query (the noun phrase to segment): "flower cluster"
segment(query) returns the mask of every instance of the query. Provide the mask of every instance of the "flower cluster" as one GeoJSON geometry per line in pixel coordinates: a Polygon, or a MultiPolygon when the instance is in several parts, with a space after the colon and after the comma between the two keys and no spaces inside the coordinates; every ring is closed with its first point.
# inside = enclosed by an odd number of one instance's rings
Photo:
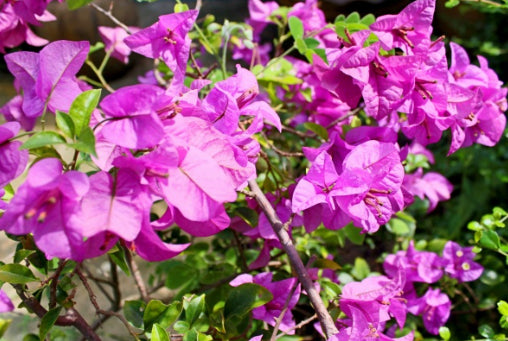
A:
{"type": "MultiPolygon", "coordinates": [[[[360,282],[350,282],[344,286],[340,300],[341,310],[349,317],[344,320],[339,320],[340,333],[336,336],[338,340],[368,340],[382,337],[383,340],[413,340],[412,333],[400,338],[394,339],[383,334],[387,322],[393,317],[401,330],[404,326],[407,313],[422,316],[424,327],[432,334],[437,335],[440,327],[444,325],[450,316],[451,304],[449,297],[438,288],[429,287],[422,296],[418,296],[413,283],[420,282],[429,284],[438,282],[444,274],[456,279],[460,282],[473,281],[480,277],[483,271],[483,267],[472,260],[475,256],[471,247],[462,247],[456,243],[449,240],[444,247],[442,257],[432,252],[416,250],[411,242],[406,251],[401,251],[387,256],[384,262],[384,270],[388,276],[377,276],[369,277],[360,282]]],[[[394,331],[390,328],[387,333],[392,335],[394,331]]]]}
{"type": "Polygon", "coordinates": [[[41,46],[47,44],[48,41],[39,37],[30,29],[29,25],[40,25],[40,22],[45,22],[55,20],[54,16],[46,10],[47,6],[52,0],[19,0],[15,1],[3,1],[0,5],[0,16],[1,20],[0,29],[0,53],[5,53],[5,49],[15,47],[24,42],[34,46],[41,46]]]}
{"type": "MultiPolygon", "coordinates": [[[[183,76],[189,53],[190,39],[186,36],[197,15],[196,10],[163,16],[157,24],[129,36],[124,42],[134,51],[164,60],[174,73],[172,84],[166,91],[157,85],[141,84],[123,87],[103,99],[91,120],[95,133],[97,156],[93,159],[101,170],[90,176],[73,170],[62,173],[62,163],[56,159],[43,159],[30,168],[26,182],[21,186],[0,220],[3,230],[13,234],[33,233],[38,246],[47,256],[80,260],[97,256],[109,250],[119,239],[145,259],[155,261],[173,257],[188,246],[163,243],[155,232],[176,223],[185,231],[196,236],[212,235],[228,227],[230,220],[222,204],[236,200],[236,191],[245,187],[248,180],[256,178],[255,166],[259,145],[251,136],[263,128],[265,120],[280,129],[280,119],[267,103],[255,99],[259,91],[256,79],[250,71],[239,67],[236,75],[218,83],[202,100],[198,97],[199,90],[208,82],[197,82],[189,88],[183,86],[183,76]],[[154,202],[163,199],[167,205],[166,213],[158,221],[150,222],[150,211],[154,202]],[[58,235],[62,242],[57,245],[51,241],[58,235]]],[[[45,112],[68,111],[74,98],[83,91],[75,77],[88,52],[88,43],[60,41],[48,45],[38,53],[16,52],[6,56],[7,64],[23,94],[21,109],[25,118],[34,119],[45,112]]],[[[13,161],[24,158],[24,162],[6,164],[6,184],[22,171],[26,162],[26,150],[20,154],[11,153],[13,161]]],[[[5,144],[6,152],[18,147],[19,141],[5,144]]]]}
{"type": "MultiPolygon", "coordinates": [[[[199,13],[180,4],[176,13],[160,16],[157,22],[146,28],[99,28],[107,57],[98,69],[88,59],[90,42],[55,41],[36,52],[15,52],[5,55],[6,66],[14,76],[18,95],[0,109],[7,123],[0,125],[0,198],[0,229],[12,235],[30,235],[47,259],[70,259],[78,262],[108,253],[115,245],[153,263],[169,259],[187,250],[191,243],[173,244],[167,230],[175,226],[193,237],[208,237],[232,227],[242,265],[220,279],[231,286],[264,287],[274,296],[271,301],[242,308],[238,316],[225,316],[231,302],[214,302],[210,328],[225,338],[237,337],[225,330],[241,318],[246,331],[249,317],[291,335],[297,326],[292,314],[302,293],[306,294],[322,318],[313,296],[339,297],[340,319],[331,320],[332,329],[325,332],[330,340],[414,340],[414,331],[396,339],[395,330],[404,328],[408,312],[423,318],[423,325],[430,334],[436,334],[449,318],[452,302],[445,292],[431,285],[446,277],[454,286],[480,278],[484,268],[474,261],[473,249],[448,240],[441,254],[416,250],[411,240],[408,249],[386,257],[383,265],[386,276],[357,276],[364,280],[340,285],[333,251],[319,249],[322,258],[313,265],[319,241],[300,246],[310,259],[307,268],[298,257],[298,234],[341,235],[340,245],[356,225],[363,234],[376,232],[417,198],[428,200],[428,213],[450,197],[453,187],[445,177],[435,172],[424,172],[422,164],[411,161],[421,157],[434,164],[434,156],[426,147],[441,140],[444,133],[451,136],[449,155],[474,143],[491,146],[498,142],[506,125],[507,91],[482,56],[478,66],[472,65],[464,49],[451,42],[451,61],[449,66],[443,39],[431,40],[435,0],[416,0],[396,15],[367,18],[356,26],[337,20],[335,30],[328,26],[316,0],[305,0],[286,10],[273,1],[249,0],[251,42],[244,26],[228,27],[226,22],[221,33],[224,40],[206,51],[223,49],[223,60],[233,44],[232,57],[251,62],[251,70],[238,65],[229,74],[224,59],[220,70],[203,71],[190,37],[199,13]],[[132,52],[154,60],[155,67],[135,84],[113,89],[100,74],[110,56],[127,63],[132,52]],[[108,93],[102,96],[88,84],[98,85],[96,81],[76,75],[87,61],[108,93]],[[275,46],[263,42],[261,35],[269,24],[278,24],[282,34],[275,46]],[[35,124],[54,113],[59,131],[34,131],[35,124]],[[291,35],[302,58],[287,56],[280,50],[291,35]],[[35,155],[22,184],[12,193],[11,183],[26,170],[30,152],[35,155]],[[75,156],[68,162],[54,146],[58,143],[72,150],[75,156]],[[275,145],[297,140],[297,151],[286,152],[275,145]],[[30,136],[23,146],[17,139],[21,128],[30,136]],[[259,195],[258,174],[267,193],[259,195]],[[279,262],[278,273],[264,270],[279,262]],[[239,27],[243,39],[230,39],[239,27]],[[287,263],[294,267],[292,275],[285,274],[287,263]],[[243,254],[247,242],[251,250],[243,254]]],[[[0,4],[0,53],[24,40],[35,45],[46,43],[36,38],[27,26],[51,17],[45,9],[49,1],[21,0],[0,4]]],[[[0,312],[12,310],[12,304],[0,290],[0,312]]],[[[55,277],[47,281],[55,289],[60,276],[67,276],[62,261],[55,277]]],[[[194,319],[187,309],[201,304],[182,304],[188,324],[194,319]]],[[[209,27],[205,26],[196,39],[206,42],[209,27]]],[[[25,272],[22,281],[32,281],[28,267],[18,264],[25,272]]],[[[226,270],[240,263],[232,253],[226,270]]],[[[59,301],[51,296],[50,309],[59,301]]]]}

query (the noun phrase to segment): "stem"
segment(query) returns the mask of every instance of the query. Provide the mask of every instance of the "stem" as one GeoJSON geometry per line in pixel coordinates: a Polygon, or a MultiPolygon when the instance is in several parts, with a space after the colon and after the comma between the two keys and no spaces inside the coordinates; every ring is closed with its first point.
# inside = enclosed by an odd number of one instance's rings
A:
{"type": "Polygon", "coordinates": [[[333,127],[337,124],[344,121],[350,117],[356,115],[361,109],[362,108],[357,108],[355,109],[350,111],[346,114],[338,118],[333,121],[328,125],[325,127],[327,130],[332,128],[333,127]]]}
{"type": "Polygon", "coordinates": [[[60,275],[66,263],[66,261],[64,260],[60,260],[60,263],[54,274],[53,274],[50,286],[50,294],[49,309],[52,309],[56,307],[56,299],[58,282],[58,278],[60,275]]]}
{"type": "Polygon", "coordinates": [[[315,310],[324,332],[327,337],[337,334],[338,331],[319,294],[315,288],[301,259],[288,233],[276,213],[274,209],[259,187],[255,180],[250,180],[248,184],[254,194],[258,203],[268,219],[272,227],[283,247],[284,251],[288,254],[292,267],[296,273],[299,280],[307,294],[315,310]]]}
{"type": "MultiPolygon", "coordinates": [[[[55,325],[62,326],[73,326],[81,332],[85,339],[93,341],[102,341],[92,328],[80,314],[80,313],[73,308],[68,308],[65,315],[59,316],[55,322],[55,325]]],[[[46,315],[47,311],[34,297],[30,297],[26,296],[24,288],[21,285],[13,284],[12,285],[15,289],[17,294],[21,299],[27,308],[31,310],[40,318],[46,315]]]]}
{"type": "Polygon", "coordinates": [[[294,330],[296,330],[306,325],[311,322],[317,318],[317,315],[315,314],[310,317],[302,321],[293,327],[288,329],[285,333],[284,330],[282,333],[277,336],[278,339],[284,335],[287,335],[287,332],[294,330]]]}
{"type": "Polygon", "coordinates": [[[141,297],[143,301],[148,302],[150,299],[145,285],[143,280],[136,262],[134,260],[130,251],[131,250],[126,250],[126,259],[132,272],[134,280],[139,292],[141,297]]]}
{"type": "Polygon", "coordinates": [[[494,6],[498,7],[502,7],[504,5],[499,3],[498,3],[494,1],[486,0],[461,0],[464,2],[472,2],[483,3],[494,6]]]}
{"type": "Polygon", "coordinates": [[[111,93],[115,92],[115,90],[107,83],[99,69],[89,60],[85,60],[86,64],[93,70],[99,80],[101,84],[105,89],[111,93]]]}
{"type": "Polygon", "coordinates": [[[124,316],[116,312],[112,311],[107,311],[100,308],[96,299],[96,296],[92,290],[86,278],[78,266],[76,272],[83,284],[89,296],[91,302],[95,309],[97,313],[106,316],[112,316],[116,317],[121,320],[121,321],[126,327],[129,332],[135,339],[139,341],[138,335],[130,326],[128,322],[124,317],[124,316]]]}
{"type": "Polygon", "coordinates": [[[128,26],[124,24],[115,17],[113,16],[112,11],[112,7],[113,3],[112,1],[111,6],[109,10],[107,11],[105,10],[101,7],[96,4],[96,3],[93,2],[89,4],[100,12],[104,14],[105,15],[117,25],[124,29],[128,34],[131,34],[132,33],[128,27],[128,26]]]}
{"type": "Polygon", "coordinates": [[[289,294],[285,302],[282,310],[279,316],[277,317],[275,325],[271,336],[270,341],[276,341],[279,328],[288,309],[289,304],[294,293],[297,287],[297,286],[293,285],[290,290],[289,294]]]}

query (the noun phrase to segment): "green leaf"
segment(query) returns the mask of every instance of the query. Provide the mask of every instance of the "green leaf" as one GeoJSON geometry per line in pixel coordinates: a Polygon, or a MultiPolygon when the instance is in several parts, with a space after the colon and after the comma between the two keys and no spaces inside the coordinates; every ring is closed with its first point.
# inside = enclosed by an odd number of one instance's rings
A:
{"type": "Polygon", "coordinates": [[[174,13],[179,13],[184,12],[189,10],[189,6],[187,4],[177,3],[174,7],[174,13]]]}
{"type": "Polygon", "coordinates": [[[304,29],[302,21],[298,18],[294,16],[291,16],[288,21],[289,27],[291,34],[295,40],[302,39],[304,35],[304,29]]]}
{"type": "Polygon", "coordinates": [[[13,260],[14,263],[18,263],[22,261],[28,257],[29,256],[35,253],[35,250],[31,250],[21,249],[15,252],[13,260]]]}
{"type": "Polygon", "coordinates": [[[323,258],[319,258],[313,263],[313,267],[315,267],[320,269],[324,269],[339,270],[343,268],[337,263],[330,259],[323,258]]]}
{"type": "Polygon", "coordinates": [[[494,329],[490,326],[486,324],[483,324],[479,326],[478,330],[480,335],[486,338],[490,338],[489,339],[493,337],[495,333],[494,329]]]}
{"type": "Polygon", "coordinates": [[[306,38],[305,40],[304,38],[305,45],[306,43],[307,48],[312,49],[314,49],[318,47],[320,43],[319,42],[319,41],[313,38],[306,38]]]}
{"type": "Polygon", "coordinates": [[[93,111],[96,107],[99,101],[101,93],[101,89],[92,89],[84,92],[77,96],[74,100],[69,111],[69,115],[72,119],[74,123],[75,127],[75,131],[76,135],[80,136],[82,132],[85,128],[89,126],[90,118],[93,111]]]}
{"type": "Polygon", "coordinates": [[[502,316],[499,321],[499,325],[503,328],[508,329],[508,316],[502,316]]]}
{"type": "Polygon", "coordinates": [[[145,308],[145,303],[140,300],[135,300],[131,301],[126,301],[123,308],[123,313],[127,321],[135,327],[138,328],[143,329],[143,317],[144,313],[143,312],[145,308]]]}
{"type": "Polygon", "coordinates": [[[8,328],[12,321],[11,319],[0,319],[0,339],[3,336],[8,328]]]}
{"type": "Polygon", "coordinates": [[[173,260],[166,263],[164,268],[167,278],[165,284],[169,289],[175,289],[179,288],[193,280],[197,275],[197,270],[194,268],[180,261],[173,260]]]}
{"type": "Polygon", "coordinates": [[[300,54],[305,55],[306,51],[307,51],[307,47],[304,40],[302,38],[298,38],[296,39],[295,40],[295,45],[297,49],[300,54]]]}
{"type": "Polygon", "coordinates": [[[200,314],[204,312],[205,306],[205,295],[203,294],[201,295],[193,298],[189,303],[185,310],[185,318],[190,327],[196,322],[200,315],[200,314]]]}
{"type": "Polygon", "coordinates": [[[185,334],[183,341],[209,341],[214,339],[211,336],[203,334],[195,329],[191,329],[188,333],[185,334]]]}
{"type": "Polygon", "coordinates": [[[242,317],[247,314],[253,309],[267,303],[273,299],[273,297],[270,291],[262,286],[252,283],[246,283],[232,289],[225,303],[224,310],[224,315],[226,319],[236,316],[242,317]]]}
{"type": "Polygon", "coordinates": [[[356,23],[360,21],[360,16],[358,12],[351,12],[353,13],[349,14],[345,21],[347,23],[356,23]]]}
{"type": "Polygon", "coordinates": [[[91,128],[89,127],[85,127],[82,131],[77,138],[77,142],[68,144],[68,146],[69,146],[79,151],[96,156],[95,143],[95,137],[91,128]]]}
{"type": "Polygon", "coordinates": [[[358,257],[355,260],[353,268],[351,272],[352,275],[358,279],[361,280],[367,277],[370,273],[370,269],[368,264],[365,259],[358,257]]]}
{"type": "Polygon", "coordinates": [[[320,137],[324,139],[324,140],[328,140],[328,133],[326,129],[326,128],[321,125],[315,123],[309,122],[307,122],[302,125],[307,129],[310,130],[320,137]]]}
{"type": "Polygon", "coordinates": [[[480,246],[490,249],[494,250],[498,250],[500,246],[500,240],[498,235],[497,232],[490,230],[487,230],[483,231],[479,241],[480,246]]]}
{"type": "Polygon", "coordinates": [[[53,326],[57,319],[60,313],[61,309],[61,307],[57,307],[48,311],[43,317],[41,320],[39,332],[39,337],[41,341],[45,340],[46,335],[53,326]]]}
{"type": "Polygon", "coordinates": [[[374,23],[376,19],[374,15],[372,14],[366,14],[360,21],[361,23],[367,26],[369,26],[373,23],[374,23]]]}
{"type": "Polygon", "coordinates": [[[449,0],[445,3],[445,7],[450,8],[456,7],[456,6],[460,4],[460,0],[449,0]]]}
{"type": "Polygon", "coordinates": [[[57,126],[67,137],[72,138],[74,137],[75,131],[74,124],[71,117],[66,113],[60,111],[56,111],[56,122],[57,126]]]}
{"type": "Polygon", "coordinates": [[[39,341],[39,337],[35,334],[31,333],[29,334],[28,334],[23,337],[23,341],[39,341]]]}
{"type": "Polygon", "coordinates": [[[404,220],[396,218],[392,218],[386,225],[390,232],[391,232],[397,235],[401,235],[403,236],[408,235],[411,231],[410,227],[408,225],[404,220]]]}
{"type": "Polygon", "coordinates": [[[143,321],[145,330],[149,330],[155,324],[160,324],[163,328],[167,328],[176,321],[182,310],[182,304],[180,301],[176,301],[169,305],[167,305],[158,300],[151,300],[146,307],[144,311],[143,317],[143,321]]]}
{"type": "Polygon", "coordinates": [[[164,328],[158,324],[154,324],[151,331],[151,341],[170,341],[169,335],[168,334],[164,328]]]}
{"type": "Polygon", "coordinates": [[[42,132],[38,132],[33,135],[26,141],[22,145],[19,149],[30,149],[48,146],[58,144],[62,144],[66,142],[65,138],[59,134],[55,132],[49,131],[44,131],[42,132]]]}
{"type": "Polygon", "coordinates": [[[254,210],[247,207],[239,207],[235,209],[235,216],[239,216],[243,220],[252,227],[257,227],[259,218],[258,213],[254,210]]]}
{"type": "Polygon", "coordinates": [[[503,315],[504,316],[508,316],[508,303],[506,301],[502,300],[498,302],[497,305],[499,313],[503,315]]]}
{"type": "Polygon", "coordinates": [[[352,226],[354,225],[349,224],[343,229],[345,234],[347,237],[353,244],[358,245],[362,245],[365,239],[366,235],[361,233],[362,229],[352,226]]]}
{"type": "Polygon", "coordinates": [[[108,253],[108,254],[116,265],[118,265],[123,272],[128,276],[130,276],[130,270],[128,265],[127,262],[124,249],[118,246],[114,252],[108,253]]]}
{"type": "Polygon", "coordinates": [[[439,334],[442,339],[446,341],[447,341],[451,338],[451,334],[449,328],[447,327],[443,326],[439,328],[439,334]]]}
{"type": "Polygon", "coordinates": [[[35,277],[31,270],[27,267],[20,264],[6,264],[1,266],[0,267],[0,281],[9,283],[14,284],[25,284],[25,283],[38,281],[38,278],[35,277]]]}
{"type": "Polygon", "coordinates": [[[94,0],[67,0],[66,2],[68,7],[70,10],[74,10],[82,7],[92,2],[94,0]]]}

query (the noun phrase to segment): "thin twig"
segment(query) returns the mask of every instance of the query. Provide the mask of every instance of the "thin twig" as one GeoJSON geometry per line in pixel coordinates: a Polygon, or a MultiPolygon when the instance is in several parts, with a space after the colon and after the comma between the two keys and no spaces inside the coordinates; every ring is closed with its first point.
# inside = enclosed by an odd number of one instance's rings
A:
{"type": "Polygon", "coordinates": [[[92,290],[85,276],[81,271],[79,267],[77,267],[75,272],[79,277],[85,288],[92,304],[96,310],[97,313],[103,315],[108,316],[112,316],[116,317],[124,324],[131,335],[137,340],[139,340],[137,333],[133,330],[128,322],[124,317],[124,316],[114,311],[109,311],[101,309],[97,301],[96,296],[92,290]]]}
{"type": "Polygon", "coordinates": [[[261,132],[261,134],[264,138],[267,143],[273,151],[274,151],[278,154],[285,157],[302,157],[305,155],[301,152],[287,152],[280,149],[273,144],[268,138],[264,132],[261,132]]]}
{"type": "Polygon", "coordinates": [[[111,270],[113,294],[114,298],[113,305],[113,310],[116,310],[115,311],[119,309],[121,304],[121,293],[119,285],[118,274],[117,266],[111,257],[109,255],[109,259],[111,270]]]}
{"type": "MultiPolygon", "coordinates": [[[[56,320],[54,324],[58,326],[73,326],[80,331],[86,340],[93,341],[102,341],[92,328],[81,315],[80,313],[73,308],[66,309],[66,315],[60,315],[56,320]]],[[[12,285],[15,289],[17,294],[21,299],[27,308],[28,308],[32,311],[40,318],[44,317],[48,312],[45,308],[41,306],[39,301],[33,297],[25,295],[25,290],[21,285],[13,284],[12,285]]]]}
{"type": "Polygon", "coordinates": [[[297,283],[294,283],[290,289],[288,297],[287,297],[282,310],[280,314],[276,319],[276,323],[273,330],[270,340],[270,341],[274,341],[277,339],[277,335],[280,325],[281,324],[288,309],[289,305],[290,302],[296,290],[297,286],[295,284],[297,283]]]}
{"type": "Polygon", "coordinates": [[[60,260],[59,266],[58,267],[52,277],[51,276],[50,292],[49,309],[52,309],[56,307],[56,299],[57,293],[58,279],[64,267],[67,262],[66,260],[60,260]]]}
{"type": "Polygon", "coordinates": [[[328,125],[326,127],[327,130],[332,128],[333,127],[337,124],[344,121],[350,117],[356,115],[361,109],[362,108],[357,108],[355,109],[350,111],[346,114],[340,117],[333,121],[328,125]]]}
{"type": "Polygon", "coordinates": [[[242,273],[248,271],[248,266],[245,257],[244,253],[244,249],[237,232],[233,230],[232,229],[233,234],[239,254],[241,262],[242,273]]]}
{"type": "Polygon", "coordinates": [[[265,214],[283,247],[284,251],[288,254],[292,267],[296,273],[299,280],[307,294],[315,310],[325,334],[329,337],[338,333],[337,329],[332,318],[328,312],[307,271],[290,237],[269,201],[259,187],[255,180],[249,180],[249,186],[255,194],[257,202],[265,214]]]}
{"type": "Polygon", "coordinates": [[[88,294],[90,301],[96,310],[97,311],[101,310],[100,306],[98,304],[95,293],[92,290],[87,280],[85,275],[81,272],[80,266],[78,265],[75,270],[75,272],[78,276],[83,284],[88,294]]]}
{"type": "Polygon", "coordinates": [[[107,82],[104,78],[102,74],[97,68],[90,60],[86,60],[85,63],[92,69],[99,80],[101,84],[105,89],[111,93],[114,93],[115,91],[107,82]]]}
{"type": "Polygon", "coordinates": [[[498,7],[502,7],[504,5],[493,1],[487,0],[461,0],[464,2],[472,2],[483,3],[494,6],[498,7]]]}
{"type": "Polygon", "coordinates": [[[125,326],[129,332],[134,338],[136,341],[140,340],[137,333],[132,328],[129,323],[122,314],[112,311],[108,311],[100,309],[97,312],[103,315],[108,316],[112,316],[118,318],[125,326]]]}
{"type": "Polygon", "coordinates": [[[124,24],[119,20],[112,14],[112,6],[107,11],[93,2],[91,2],[90,5],[100,12],[104,14],[105,15],[117,25],[124,29],[128,34],[132,34],[132,33],[128,26],[124,24]]]}
{"type": "Polygon", "coordinates": [[[285,335],[289,332],[293,330],[296,330],[306,325],[311,322],[317,318],[317,315],[315,314],[310,317],[302,321],[301,322],[285,331],[282,331],[281,334],[280,334],[276,337],[279,338],[285,335]]]}
{"type": "Polygon", "coordinates": [[[98,278],[92,275],[90,271],[85,267],[81,267],[85,270],[87,277],[88,278],[94,281],[96,285],[109,302],[113,303],[114,299],[113,298],[104,287],[103,284],[106,284],[112,287],[112,283],[108,281],[101,278],[98,278]]]}
{"type": "Polygon", "coordinates": [[[131,250],[126,250],[126,259],[133,275],[134,280],[139,292],[141,297],[143,301],[148,302],[150,299],[146,287],[143,280],[136,262],[134,260],[130,251],[131,250]]]}

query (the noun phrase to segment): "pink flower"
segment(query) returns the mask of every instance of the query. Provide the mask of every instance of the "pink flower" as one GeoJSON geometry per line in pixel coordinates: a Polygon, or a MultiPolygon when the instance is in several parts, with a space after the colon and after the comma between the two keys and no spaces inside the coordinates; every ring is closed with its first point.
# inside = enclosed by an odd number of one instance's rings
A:
{"type": "MultiPolygon", "coordinates": [[[[99,26],[98,29],[100,35],[105,45],[105,50],[111,53],[111,56],[119,60],[125,64],[127,64],[129,60],[128,58],[130,54],[131,50],[125,43],[124,39],[128,37],[129,35],[123,28],[119,27],[114,27],[99,26]]],[[[135,27],[129,27],[130,31],[134,33],[140,30],[139,28],[135,27]]]]}
{"type": "Polygon", "coordinates": [[[366,232],[376,232],[381,225],[386,223],[394,213],[402,209],[404,205],[403,195],[401,189],[404,173],[397,147],[391,143],[384,143],[373,140],[358,145],[347,155],[343,162],[343,171],[337,180],[337,185],[329,194],[334,197],[340,208],[352,219],[354,223],[366,232]]]}
{"type": "Polygon", "coordinates": [[[159,21],[147,28],[141,30],[124,39],[125,44],[135,52],[150,58],[161,58],[174,73],[174,80],[178,83],[183,82],[185,72],[190,50],[190,39],[187,34],[193,25],[198,13],[195,9],[189,11],[164,15],[159,17],[159,21]]]}
{"type": "Polygon", "coordinates": [[[472,247],[462,247],[458,244],[452,241],[448,241],[445,245],[443,251],[444,268],[446,273],[451,277],[457,279],[461,282],[466,282],[473,281],[479,278],[483,272],[483,268],[480,264],[473,261],[476,254],[472,251],[472,247]]]}
{"type": "Polygon", "coordinates": [[[29,171],[26,181],[19,188],[0,220],[0,225],[6,232],[17,235],[32,233],[36,244],[45,254],[48,259],[55,257],[72,259],[77,261],[98,256],[106,252],[113,244],[114,240],[108,239],[105,233],[100,233],[84,241],[78,225],[75,218],[80,209],[80,202],[89,189],[88,177],[84,174],[77,171],[69,171],[62,174],[62,164],[58,159],[46,158],[36,163],[29,171]]]}
{"type": "Polygon", "coordinates": [[[2,290],[0,290],[0,313],[8,312],[14,310],[14,306],[12,302],[5,292],[2,290]]]}
{"type": "Polygon", "coordinates": [[[440,327],[444,326],[450,315],[451,309],[451,302],[448,296],[440,291],[439,289],[435,289],[429,288],[425,294],[425,295],[414,300],[410,300],[408,303],[408,310],[415,315],[422,315],[422,318],[424,326],[431,334],[438,335],[440,327]]]}

